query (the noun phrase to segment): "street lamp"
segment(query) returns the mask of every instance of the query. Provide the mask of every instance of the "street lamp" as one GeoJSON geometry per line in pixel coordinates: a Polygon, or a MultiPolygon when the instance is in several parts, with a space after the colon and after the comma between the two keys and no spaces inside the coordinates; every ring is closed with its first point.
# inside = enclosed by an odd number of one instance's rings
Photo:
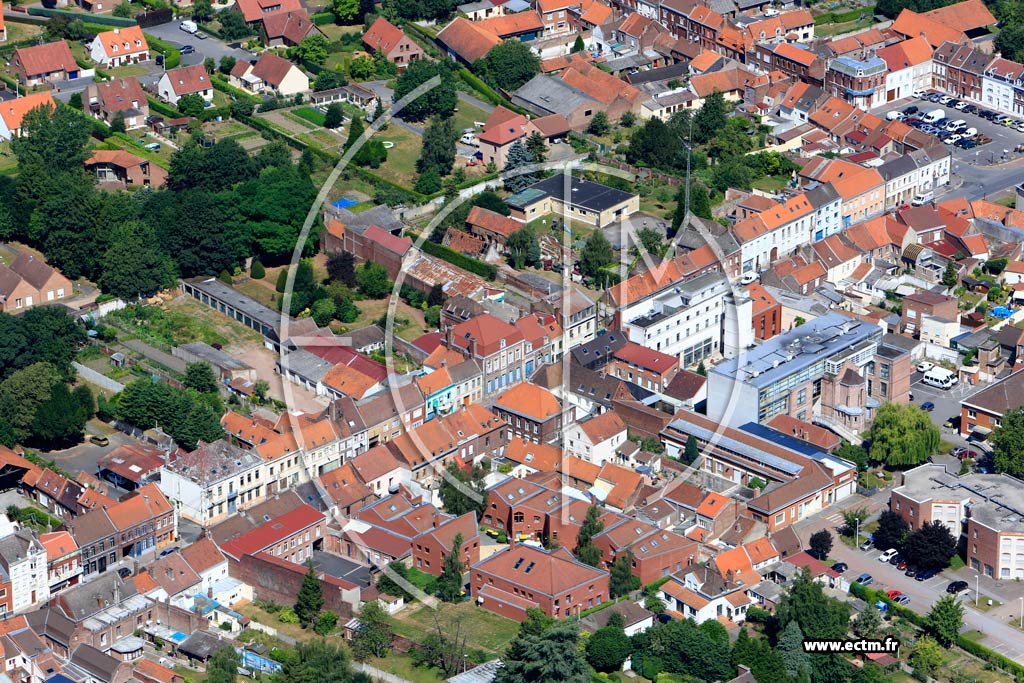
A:
{"type": "Polygon", "coordinates": [[[855,547],[859,547],[859,529],[860,521],[859,516],[856,520],[855,541],[855,547]]]}
{"type": "Polygon", "coordinates": [[[1021,604],[1020,627],[1020,628],[1024,630],[1024,595],[1020,597],[1021,604]]]}
{"type": "Polygon", "coordinates": [[[976,582],[976,590],[975,605],[977,608],[978,604],[980,587],[980,574],[975,574],[976,582]]]}

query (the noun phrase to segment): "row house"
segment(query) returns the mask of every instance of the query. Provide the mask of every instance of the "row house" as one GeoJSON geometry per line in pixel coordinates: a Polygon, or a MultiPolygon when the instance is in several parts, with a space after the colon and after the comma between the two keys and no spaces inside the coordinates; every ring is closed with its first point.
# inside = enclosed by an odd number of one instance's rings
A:
{"type": "Polygon", "coordinates": [[[303,504],[239,536],[221,544],[220,549],[230,562],[236,564],[246,556],[265,552],[285,561],[301,564],[311,560],[314,551],[323,547],[323,539],[326,529],[326,519],[320,511],[308,505],[303,504]]]}
{"type": "Polygon", "coordinates": [[[759,582],[760,578],[752,569],[745,579],[738,576],[721,576],[716,569],[694,565],[672,575],[670,580],[662,585],[658,594],[666,605],[668,614],[679,619],[690,619],[699,624],[709,620],[716,620],[740,623],[745,620],[746,610],[754,601],[746,593],[747,586],[759,582]]]}
{"type": "Polygon", "coordinates": [[[86,574],[104,573],[110,567],[118,565],[123,559],[141,557],[173,543],[177,537],[177,517],[175,508],[156,484],[146,484],[120,502],[103,506],[64,523],[61,528],[71,534],[81,551],[81,563],[86,574]]]}
{"type": "MultiPolygon", "coordinates": [[[[601,465],[609,461],[621,461],[623,457],[619,450],[627,446],[627,427],[616,412],[608,411],[597,416],[575,424],[567,431],[564,446],[567,452],[586,461],[601,465]]],[[[555,469],[554,462],[550,469],[555,469]]]]}
{"type": "Polygon", "coordinates": [[[983,101],[983,86],[984,74],[994,57],[978,48],[956,42],[948,41],[940,45],[933,53],[933,82],[935,88],[957,98],[972,100],[979,103],[983,101]]]}
{"type": "Polygon", "coordinates": [[[0,568],[3,572],[4,595],[0,599],[0,607],[7,613],[18,613],[27,611],[46,601],[49,597],[49,575],[47,569],[47,551],[34,532],[20,527],[3,516],[0,520],[0,568]]]}
{"type": "Polygon", "coordinates": [[[910,202],[916,194],[931,192],[949,183],[951,154],[940,146],[923,150],[914,150],[904,155],[888,161],[877,168],[885,182],[885,207],[887,211],[910,202]]]}
{"type": "Polygon", "coordinates": [[[174,502],[180,516],[203,526],[217,524],[238,511],[254,505],[265,498],[267,491],[263,459],[256,453],[242,448],[227,440],[222,439],[211,443],[200,442],[193,452],[173,454],[167,463],[161,467],[159,488],[174,502]]]}
{"type": "Polygon", "coordinates": [[[675,38],[686,38],[688,34],[688,14],[693,11],[696,3],[686,0],[661,0],[657,19],[662,26],[666,27],[675,38]]]}
{"type": "Polygon", "coordinates": [[[910,98],[915,91],[931,89],[933,68],[932,61],[933,49],[923,37],[918,36],[884,48],[877,52],[877,56],[886,62],[888,70],[885,81],[885,94],[884,101],[889,102],[901,99],[910,98]]]}
{"type": "Polygon", "coordinates": [[[843,229],[879,214],[883,212],[885,204],[885,181],[877,169],[863,167],[842,159],[827,159],[823,157],[816,157],[800,171],[800,177],[806,182],[830,183],[840,197],[840,212],[843,229]]]}
{"type": "Polygon", "coordinates": [[[80,560],[81,556],[78,546],[69,532],[65,531],[55,531],[46,533],[40,535],[39,539],[46,551],[47,559],[47,572],[49,580],[49,592],[52,594],[66,587],[77,584],[83,571],[80,560]]]}
{"type": "Polygon", "coordinates": [[[985,69],[982,84],[982,97],[981,102],[987,107],[1002,113],[1019,117],[1024,115],[1024,65],[997,56],[985,69]]]}
{"type": "Polygon", "coordinates": [[[771,43],[758,42],[752,49],[749,55],[749,63],[760,71],[766,73],[778,71],[807,86],[820,87],[825,83],[825,62],[820,56],[798,44],[786,42],[771,43]]]}
{"type": "Polygon", "coordinates": [[[483,314],[449,329],[446,340],[446,348],[460,352],[468,359],[476,360],[483,369],[483,384],[486,397],[492,395],[504,388],[520,383],[526,378],[525,368],[527,357],[525,341],[520,330],[490,314],[483,314]]]}
{"type": "Polygon", "coordinates": [[[440,472],[453,462],[460,466],[475,463],[485,457],[493,458],[499,454],[507,443],[506,422],[489,410],[478,404],[471,404],[446,416],[432,420],[391,440],[386,444],[393,455],[410,470],[413,480],[424,486],[434,481],[435,471],[440,472]]]}
{"type": "Polygon", "coordinates": [[[695,542],[678,534],[638,520],[621,518],[614,524],[603,529],[592,541],[602,552],[602,560],[608,568],[623,554],[630,554],[632,574],[644,585],[652,583],[690,566],[697,560],[698,548],[695,542]]]}
{"type": "Polygon", "coordinates": [[[443,366],[416,379],[416,383],[422,393],[425,404],[425,421],[451,412],[456,409],[482,400],[482,371],[477,361],[470,359],[450,365],[443,361],[443,366]]]}
{"type": "Polygon", "coordinates": [[[529,382],[514,386],[494,399],[493,410],[508,426],[507,433],[509,439],[517,437],[536,443],[553,443],[561,441],[563,427],[573,421],[574,408],[570,405],[564,411],[560,402],[550,391],[529,382]]]}
{"type": "Polygon", "coordinates": [[[811,241],[813,207],[806,195],[800,194],[789,198],[736,223],[732,229],[742,247],[743,272],[758,272],[765,269],[781,257],[791,254],[804,245],[811,241]]]}
{"type": "MultiPolygon", "coordinates": [[[[516,541],[534,540],[546,543],[557,542],[574,550],[579,529],[583,522],[590,504],[589,500],[562,492],[558,483],[551,487],[526,479],[510,477],[489,490],[481,522],[484,527],[506,533],[508,537],[516,541]]],[[[535,457],[528,459],[531,463],[535,461],[548,472],[558,469],[568,472],[574,467],[590,470],[589,479],[596,478],[599,467],[575,457],[565,457],[565,463],[559,463],[564,456],[553,446],[525,444],[515,439],[510,446],[517,453],[516,458],[524,460],[532,453],[535,457]],[[554,449],[555,453],[544,449],[554,449]]],[[[605,509],[601,518],[606,527],[621,516],[605,509]]]]}
{"type": "Polygon", "coordinates": [[[412,543],[413,566],[417,569],[433,576],[440,576],[443,571],[445,559],[451,552],[456,551],[464,568],[471,566],[480,560],[480,535],[475,512],[468,512],[461,516],[457,517],[440,513],[434,520],[432,526],[413,538],[412,543]],[[455,542],[461,535],[461,545],[456,550],[455,542]]]}
{"type": "Polygon", "coordinates": [[[718,13],[703,5],[698,5],[687,15],[687,36],[690,42],[699,44],[703,49],[716,52],[718,44],[718,37],[725,24],[724,18],[718,13]]]}
{"type": "MultiPolygon", "coordinates": [[[[656,393],[663,393],[680,369],[680,358],[651,348],[645,344],[630,341],[615,352],[607,370],[609,374],[656,393]]],[[[713,319],[716,325],[720,325],[720,315],[715,315],[713,319]]],[[[688,341],[693,341],[687,329],[685,333],[688,341]]],[[[702,361],[691,361],[685,365],[693,365],[702,361]]]]}
{"type": "Polygon", "coordinates": [[[859,109],[868,110],[885,103],[885,89],[888,67],[886,63],[881,57],[871,56],[859,59],[847,55],[835,58],[829,62],[825,75],[825,90],[833,96],[839,97],[853,104],[859,109]]]}

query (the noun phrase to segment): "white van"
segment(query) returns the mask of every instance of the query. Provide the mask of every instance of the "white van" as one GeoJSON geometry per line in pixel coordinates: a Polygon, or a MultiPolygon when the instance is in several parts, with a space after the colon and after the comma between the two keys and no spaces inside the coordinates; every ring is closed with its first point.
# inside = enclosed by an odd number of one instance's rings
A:
{"type": "Polygon", "coordinates": [[[928,112],[921,117],[921,120],[929,124],[933,124],[946,118],[944,110],[940,109],[935,109],[928,112]]]}
{"type": "Polygon", "coordinates": [[[924,193],[920,193],[915,195],[911,201],[911,206],[918,207],[923,206],[928,203],[932,201],[933,197],[933,192],[926,192],[924,193]]]}
{"type": "Polygon", "coordinates": [[[180,30],[184,31],[190,34],[195,34],[199,31],[197,24],[191,20],[187,20],[181,22],[179,26],[180,30]]]}
{"type": "Polygon", "coordinates": [[[922,381],[926,384],[944,389],[950,389],[958,383],[958,379],[955,373],[940,367],[935,367],[925,373],[922,381]]]}

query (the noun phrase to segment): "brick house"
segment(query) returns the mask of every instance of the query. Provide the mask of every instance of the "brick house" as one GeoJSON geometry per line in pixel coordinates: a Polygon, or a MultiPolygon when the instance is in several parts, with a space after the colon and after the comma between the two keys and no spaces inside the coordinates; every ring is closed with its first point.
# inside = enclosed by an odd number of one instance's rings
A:
{"type": "Polygon", "coordinates": [[[44,44],[16,49],[10,59],[10,68],[22,85],[29,87],[58,81],[78,79],[80,70],[67,43],[62,40],[44,44]]]}
{"type": "Polygon", "coordinates": [[[177,537],[175,510],[156,484],[147,484],[120,502],[93,510],[63,524],[61,529],[69,531],[81,550],[82,565],[86,574],[102,573],[129,557],[140,557],[173,543],[177,537]]]}
{"type": "Polygon", "coordinates": [[[348,225],[335,218],[330,218],[321,238],[321,248],[328,253],[348,252],[354,256],[357,263],[370,261],[384,265],[393,281],[403,269],[405,257],[413,247],[411,239],[407,237],[397,237],[386,230],[375,225],[364,226],[348,225]]]}
{"type": "Polygon", "coordinates": [[[11,313],[68,298],[73,292],[73,284],[58,271],[48,265],[43,261],[25,252],[21,252],[8,266],[0,265],[0,310],[11,313]]]}
{"type": "Polygon", "coordinates": [[[86,89],[82,99],[84,112],[109,124],[120,114],[123,118],[125,126],[128,130],[144,127],[150,112],[148,101],[138,80],[132,76],[103,82],[90,84],[86,89]]]}
{"type": "Polygon", "coordinates": [[[379,17],[364,35],[362,41],[369,51],[376,53],[380,52],[390,61],[398,66],[400,73],[412,62],[424,58],[425,54],[419,44],[412,40],[400,29],[394,26],[383,17],[379,17]]]}
{"type": "Polygon", "coordinates": [[[212,103],[214,90],[210,78],[202,64],[178,67],[165,72],[158,81],[157,90],[160,98],[172,105],[176,106],[181,97],[192,94],[199,95],[207,105],[212,103]]]}
{"type": "Polygon", "coordinates": [[[131,187],[161,187],[166,183],[167,172],[149,160],[121,150],[94,150],[91,156],[83,163],[86,171],[96,176],[97,182],[108,187],[115,186],[124,189],[131,187]]]}
{"type": "Polygon", "coordinates": [[[1024,395],[1024,371],[1018,371],[960,401],[961,403],[960,435],[965,438],[973,436],[975,439],[984,440],[995,430],[1001,426],[1001,420],[1004,415],[1021,405],[1020,397],[1024,395]]]}
{"type": "Polygon", "coordinates": [[[954,97],[971,99],[977,102],[982,102],[985,70],[995,57],[978,48],[952,41],[945,41],[934,51],[932,63],[934,87],[954,97]]]}
{"type": "Polygon", "coordinates": [[[759,340],[763,341],[771,338],[782,331],[782,308],[780,303],[762,286],[758,283],[753,283],[745,287],[752,302],[752,325],[755,337],[759,340]]]}
{"type": "Polygon", "coordinates": [[[956,298],[927,291],[920,291],[903,297],[900,327],[904,333],[915,337],[919,335],[926,317],[955,321],[959,320],[958,302],[956,298]]]}
{"type": "Polygon", "coordinates": [[[47,567],[51,594],[69,586],[76,585],[82,572],[80,561],[80,551],[72,536],[66,531],[57,531],[40,534],[39,539],[47,553],[47,567]]]}
{"type": "Polygon", "coordinates": [[[560,440],[563,427],[573,421],[574,407],[568,406],[563,417],[563,409],[558,399],[550,391],[528,382],[517,385],[506,391],[495,399],[493,409],[508,426],[507,432],[510,439],[515,436],[537,443],[552,443],[560,440]]]}
{"type": "Polygon", "coordinates": [[[609,567],[622,553],[632,552],[632,572],[644,586],[693,564],[697,559],[698,547],[695,542],[671,531],[662,530],[655,526],[638,520],[623,518],[594,537],[594,542],[602,551],[602,561],[609,567]]]}
{"type": "Polygon", "coordinates": [[[431,575],[440,576],[443,570],[445,556],[452,552],[455,538],[458,534],[462,534],[462,542],[459,553],[463,566],[468,567],[480,560],[480,546],[479,531],[475,512],[470,512],[456,518],[436,519],[434,527],[416,536],[413,540],[412,552],[413,558],[413,567],[431,575]]]}
{"type": "Polygon", "coordinates": [[[470,210],[466,220],[466,225],[470,233],[490,243],[494,243],[504,246],[509,236],[523,228],[525,224],[516,220],[482,207],[474,206],[470,210]]]}
{"type": "Polygon", "coordinates": [[[527,608],[537,607],[550,617],[564,619],[600,604],[609,596],[609,573],[578,562],[565,547],[551,552],[529,546],[517,544],[474,565],[470,569],[472,595],[479,606],[497,614],[519,621],[524,620],[527,608]]]}
{"type": "Polygon", "coordinates": [[[323,545],[323,539],[326,527],[326,520],[323,513],[308,505],[300,505],[294,509],[251,530],[221,545],[221,549],[231,564],[238,563],[244,556],[265,553],[295,564],[303,564],[312,557],[313,550],[318,549],[323,545]]]}
{"type": "Polygon", "coordinates": [[[678,358],[640,345],[630,341],[614,352],[613,357],[608,369],[608,373],[649,390],[657,392],[667,387],[680,368],[678,358]]]}

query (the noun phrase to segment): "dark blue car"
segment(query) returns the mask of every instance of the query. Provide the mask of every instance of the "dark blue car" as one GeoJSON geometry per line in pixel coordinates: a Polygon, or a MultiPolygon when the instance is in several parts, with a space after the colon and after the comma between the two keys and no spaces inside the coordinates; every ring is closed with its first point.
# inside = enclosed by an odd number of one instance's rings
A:
{"type": "Polygon", "coordinates": [[[935,405],[932,401],[927,401],[919,405],[920,409],[924,411],[930,412],[935,409],[935,405]]]}

